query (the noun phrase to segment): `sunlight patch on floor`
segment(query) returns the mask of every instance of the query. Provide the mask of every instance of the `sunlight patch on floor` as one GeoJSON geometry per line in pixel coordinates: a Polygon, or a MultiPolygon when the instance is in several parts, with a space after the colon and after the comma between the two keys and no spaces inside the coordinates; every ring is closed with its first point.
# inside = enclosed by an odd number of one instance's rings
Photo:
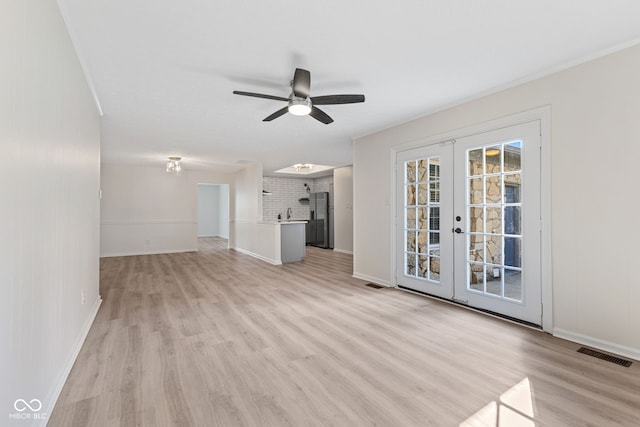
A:
{"type": "Polygon", "coordinates": [[[525,378],[502,394],[498,400],[491,402],[460,424],[460,427],[535,427],[535,420],[533,395],[529,379],[525,378]]]}

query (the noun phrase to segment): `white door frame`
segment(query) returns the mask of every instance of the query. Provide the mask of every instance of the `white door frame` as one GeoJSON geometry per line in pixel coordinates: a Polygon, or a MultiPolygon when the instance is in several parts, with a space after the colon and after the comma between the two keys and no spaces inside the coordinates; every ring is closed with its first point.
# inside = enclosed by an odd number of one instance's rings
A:
{"type": "Polygon", "coordinates": [[[542,326],[543,331],[551,333],[553,329],[553,314],[551,248],[551,170],[550,166],[551,126],[551,106],[547,105],[500,118],[450,131],[429,137],[417,139],[400,144],[391,148],[390,153],[390,181],[390,200],[395,201],[392,205],[392,217],[390,228],[393,245],[390,262],[392,275],[393,285],[397,286],[397,236],[397,222],[402,220],[403,214],[395,202],[397,195],[396,176],[397,153],[411,149],[447,142],[455,139],[538,120],[540,121],[541,141],[541,238],[541,272],[542,326]]]}

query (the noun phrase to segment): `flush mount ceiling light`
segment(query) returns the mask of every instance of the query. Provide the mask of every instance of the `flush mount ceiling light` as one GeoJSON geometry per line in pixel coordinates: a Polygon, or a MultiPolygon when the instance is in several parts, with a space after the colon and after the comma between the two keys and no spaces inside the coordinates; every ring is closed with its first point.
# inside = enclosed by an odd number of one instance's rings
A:
{"type": "Polygon", "coordinates": [[[309,98],[303,98],[295,97],[288,102],[288,112],[294,115],[299,116],[308,115],[311,111],[311,102],[309,98]]]}
{"type": "Polygon", "coordinates": [[[166,172],[169,173],[173,173],[177,175],[180,175],[181,171],[181,157],[171,156],[172,157],[168,157],[168,161],[166,165],[166,172]]]}
{"type": "Polygon", "coordinates": [[[305,169],[312,169],[314,165],[310,164],[306,164],[298,163],[300,164],[295,164],[293,167],[298,171],[305,169]]]}

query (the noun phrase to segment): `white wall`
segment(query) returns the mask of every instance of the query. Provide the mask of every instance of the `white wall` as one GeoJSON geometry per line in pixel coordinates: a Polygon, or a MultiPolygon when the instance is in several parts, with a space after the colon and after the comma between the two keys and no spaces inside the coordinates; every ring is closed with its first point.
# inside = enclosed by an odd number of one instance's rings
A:
{"type": "Polygon", "coordinates": [[[334,250],[340,252],[353,253],[353,166],[348,167],[338,168],[333,170],[334,192],[334,250]]]}
{"type": "Polygon", "coordinates": [[[633,218],[640,208],[635,174],[640,156],[640,45],[501,92],[359,139],[355,142],[354,181],[355,223],[354,274],[372,278],[383,283],[392,283],[391,258],[393,243],[390,238],[392,219],[389,200],[391,181],[391,147],[545,105],[551,105],[551,192],[554,334],[640,359],[640,291],[636,268],[640,231],[634,227],[633,218]]]}
{"type": "Polygon", "coordinates": [[[272,224],[262,224],[262,208],[263,204],[262,185],[263,178],[262,173],[262,163],[250,163],[235,175],[234,188],[232,192],[236,204],[236,208],[232,215],[230,232],[229,247],[241,252],[274,264],[280,263],[280,241],[279,228],[272,224]]]}
{"type": "Polygon", "coordinates": [[[262,164],[256,163],[248,163],[245,167],[234,175],[235,188],[233,192],[234,196],[236,209],[232,214],[232,218],[236,221],[244,221],[255,222],[262,219],[262,164]]]}
{"type": "Polygon", "coordinates": [[[9,414],[15,414],[14,403],[19,398],[27,400],[38,399],[43,403],[39,416],[49,415],[99,306],[99,216],[100,116],[55,1],[47,0],[3,2],[0,18],[0,138],[3,160],[0,170],[0,335],[0,426],[45,424],[9,418],[9,414]]]}
{"type": "Polygon", "coordinates": [[[197,184],[197,191],[198,212],[197,219],[197,237],[211,237],[219,235],[219,226],[220,222],[219,213],[219,205],[220,193],[218,185],[206,184],[197,184]]]}
{"type": "MultiPolygon", "coordinates": [[[[305,180],[282,178],[262,178],[262,165],[258,163],[251,163],[235,175],[234,197],[236,201],[236,207],[234,218],[231,222],[231,237],[229,241],[229,247],[243,253],[257,258],[275,265],[282,265],[281,240],[281,227],[286,225],[279,224],[275,217],[263,218],[263,210],[269,209],[272,214],[277,216],[276,210],[271,207],[263,208],[273,196],[262,196],[263,182],[271,186],[264,189],[275,192],[284,191],[278,198],[279,203],[296,194],[298,186],[303,190],[300,196],[307,196],[303,185],[305,180]]],[[[286,215],[286,207],[283,213],[286,215]]]]}
{"type": "MultiPolygon", "coordinates": [[[[181,176],[166,173],[162,158],[156,166],[147,166],[116,164],[103,164],[101,176],[102,195],[101,212],[101,256],[113,256],[193,251],[197,250],[197,225],[198,221],[197,184],[207,182],[232,184],[234,175],[207,171],[183,169],[181,176]]],[[[233,203],[228,208],[233,211],[233,203]]]]}

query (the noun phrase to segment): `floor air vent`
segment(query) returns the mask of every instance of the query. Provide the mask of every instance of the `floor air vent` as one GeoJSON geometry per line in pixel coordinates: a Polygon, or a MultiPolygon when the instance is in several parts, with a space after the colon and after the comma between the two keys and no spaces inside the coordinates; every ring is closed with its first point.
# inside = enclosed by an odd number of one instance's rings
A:
{"type": "Polygon", "coordinates": [[[364,286],[366,286],[376,289],[380,289],[384,287],[373,283],[368,283],[364,286]]]}
{"type": "Polygon", "coordinates": [[[584,354],[603,360],[622,366],[626,367],[630,367],[632,363],[631,361],[614,356],[613,356],[597,351],[583,347],[580,347],[577,351],[584,354]]]}

